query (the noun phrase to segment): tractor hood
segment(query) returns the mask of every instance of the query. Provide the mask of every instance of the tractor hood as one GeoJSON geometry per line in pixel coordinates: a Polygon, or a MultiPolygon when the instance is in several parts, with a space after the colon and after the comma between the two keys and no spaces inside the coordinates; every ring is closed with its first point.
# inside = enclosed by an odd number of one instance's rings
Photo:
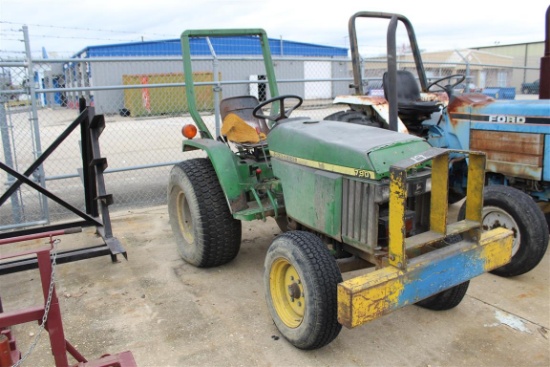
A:
{"type": "Polygon", "coordinates": [[[399,133],[388,130],[356,124],[324,120],[289,119],[281,122],[270,131],[267,138],[271,155],[274,159],[280,159],[312,167],[353,176],[376,179],[389,176],[389,169],[391,165],[403,159],[412,157],[429,149],[430,145],[422,139],[411,135],[399,133]]]}
{"type": "Polygon", "coordinates": [[[498,100],[479,94],[471,94],[457,97],[453,101],[449,106],[449,111],[452,120],[458,119],[463,120],[469,120],[472,122],[504,124],[550,124],[550,100],[498,100]]]}

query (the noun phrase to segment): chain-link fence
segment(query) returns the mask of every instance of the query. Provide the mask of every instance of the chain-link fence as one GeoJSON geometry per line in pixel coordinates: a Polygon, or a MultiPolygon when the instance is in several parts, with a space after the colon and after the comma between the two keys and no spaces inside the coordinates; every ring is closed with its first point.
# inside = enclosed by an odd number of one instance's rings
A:
{"type": "MultiPolygon", "coordinates": [[[[30,57],[28,36],[25,36],[26,58],[0,60],[0,129],[2,142],[0,160],[21,173],[39,156],[78,115],[78,99],[83,96],[98,114],[105,115],[106,127],[100,138],[101,154],[107,158],[108,166],[105,175],[107,191],[115,198],[110,210],[128,210],[139,207],[165,204],[168,172],[175,162],[204,154],[200,152],[182,153],[181,127],[191,120],[185,89],[182,57],[158,57],[140,56],[60,59],[34,59],[30,57]]],[[[261,102],[271,97],[266,84],[262,58],[242,52],[242,45],[226,44],[222,55],[214,48],[193,59],[193,73],[198,110],[214,136],[220,127],[218,108],[220,99],[240,95],[255,95],[261,102]]],[[[294,94],[304,97],[304,105],[292,115],[320,119],[346,107],[331,105],[336,96],[351,93],[352,67],[349,57],[283,56],[273,58],[279,94],[294,94]]],[[[432,81],[452,74],[466,74],[466,80],[457,87],[457,91],[482,91],[495,87],[512,89],[516,98],[520,97],[520,85],[512,85],[516,74],[525,75],[526,69],[513,67],[509,57],[480,55],[473,52],[466,54],[457,51],[452,55],[423,55],[427,76],[432,81]]],[[[78,208],[84,208],[79,135],[76,131],[31,175],[34,181],[78,208]]],[[[65,220],[68,214],[64,208],[23,185],[0,209],[0,230],[65,220]]],[[[387,61],[382,57],[363,60],[363,72],[369,95],[383,95],[381,80],[387,61]]],[[[409,56],[402,54],[399,61],[399,69],[415,69],[409,56]]],[[[3,187],[9,187],[15,180],[5,172],[0,171],[0,177],[3,187]]],[[[530,73],[537,76],[538,70],[532,69],[530,73]]]]}

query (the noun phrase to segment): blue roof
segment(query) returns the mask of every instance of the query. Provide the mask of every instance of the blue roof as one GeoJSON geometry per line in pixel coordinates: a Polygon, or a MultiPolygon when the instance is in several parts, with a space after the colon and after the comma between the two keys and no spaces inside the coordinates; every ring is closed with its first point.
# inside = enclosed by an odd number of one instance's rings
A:
{"type": "MultiPolygon", "coordinates": [[[[117,57],[126,56],[130,57],[147,56],[182,56],[180,39],[164,40],[116,44],[108,45],[89,46],[73,56],[90,58],[97,57],[117,57]]],[[[332,57],[347,57],[348,49],[344,48],[273,39],[269,39],[270,50],[273,56],[332,57]]],[[[235,37],[212,37],[210,40],[217,56],[252,55],[261,55],[261,49],[257,37],[251,36],[237,36],[235,37]]],[[[192,56],[207,56],[211,55],[206,39],[192,38],[190,42],[192,56]]]]}

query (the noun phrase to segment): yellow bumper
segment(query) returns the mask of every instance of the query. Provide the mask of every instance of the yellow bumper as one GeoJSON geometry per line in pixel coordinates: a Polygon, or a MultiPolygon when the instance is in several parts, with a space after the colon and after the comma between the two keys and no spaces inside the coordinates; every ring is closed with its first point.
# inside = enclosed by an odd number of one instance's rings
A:
{"type": "Polygon", "coordinates": [[[349,328],[356,327],[407,305],[412,304],[477,276],[506,264],[510,261],[512,250],[512,232],[501,227],[487,232],[483,233],[479,242],[462,241],[445,248],[433,251],[410,260],[407,269],[403,270],[393,266],[389,266],[338,284],[338,321],[343,325],[349,328]]]}

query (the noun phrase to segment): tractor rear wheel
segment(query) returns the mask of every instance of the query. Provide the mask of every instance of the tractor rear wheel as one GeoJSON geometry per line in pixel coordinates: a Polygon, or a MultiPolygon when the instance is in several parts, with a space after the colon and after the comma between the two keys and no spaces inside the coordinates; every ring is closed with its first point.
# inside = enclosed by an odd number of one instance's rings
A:
{"type": "Polygon", "coordinates": [[[284,337],[297,348],[308,350],[318,349],[328,344],[338,336],[342,326],[337,320],[337,285],[343,280],[335,260],[321,239],[312,233],[303,231],[291,231],[279,235],[272,243],[267,252],[264,267],[264,284],[266,291],[266,300],[269,311],[276,326],[284,337]]]}
{"type": "MultiPolygon", "coordinates": [[[[492,271],[493,274],[505,277],[517,276],[525,273],[536,267],[545,255],[549,240],[548,225],[543,212],[531,197],[520,190],[508,186],[492,185],[486,187],[484,191],[484,204],[482,215],[482,225],[484,230],[490,230],[498,227],[502,227],[512,230],[514,239],[513,238],[512,258],[509,263],[492,271]]],[[[465,204],[463,204],[458,215],[458,220],[465,219],[465,204]]]]}
{"type": "Polygon", "coordinates": [[[451,309],[457,306],[463,299],[466,293],[469,286],[469,281],[460,284],[449,289],[436,294],[423,300],[416,303],[418,306],[432,310],[440,311],[447,310],[451,309]]]}
{"type": "Polygon", "coordinates": [[[215,171],[209,159],[200,158],[180,162],[173,167],[170,173],[168,189],[168,205],[169,219],[180,255],[187,262],[198,267],[213,267],[228,263],[236,257],[240,248],[241,236],[241,222],[233,218],[229,210],[225,196],[219,182],[215,171]]]}

